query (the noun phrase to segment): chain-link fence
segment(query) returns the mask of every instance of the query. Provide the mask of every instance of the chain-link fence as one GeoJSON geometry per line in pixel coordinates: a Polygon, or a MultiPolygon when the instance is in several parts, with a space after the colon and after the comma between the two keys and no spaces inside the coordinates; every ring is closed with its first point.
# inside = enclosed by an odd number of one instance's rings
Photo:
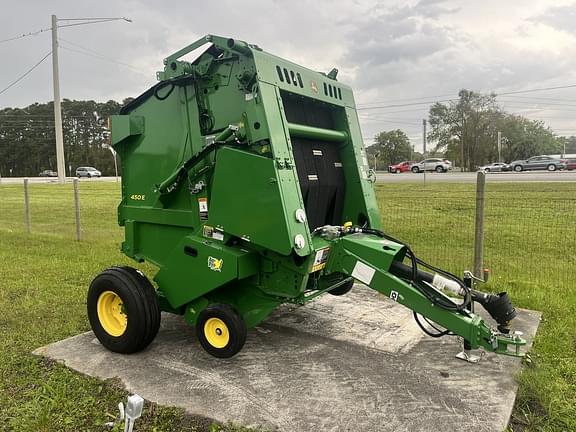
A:
{"type": "MultiPolygon", "coordinates": [[[[576,285],[576,183],[490,183],[486,184],[484,216],[484,267],[490,269],[492,285],[557,286],[566,287],[576,285]]],[[[377,185],[376,190],[385,231],[411,245],[415,253],[424,260],[460,275],[465,268],[473,271],[476,193],[476,184],[433,184],[425,185],[419,184],[399,184],[377,185]]]]}
{"type": "MultiPolygon", "coordinates": [[[[28,221],[26,215],[25,184],[21,183],[6,183],[0,184],[0,236],[3,232],[14,232],[25,233],[29,230],[31,236],[39,235],[54,236],[76,240],[77,236],[77,224],[74,191],[74,183],[67,183],[63,185],[51,183],[45,184],[29,183],[27,187],[28,191],[28,221]]],[[[85,180],[78,183],[79,221],[81,239],[88,242],[99,240],[105,241],[110,240],[117,242],[121,241],[122,231],[117,223],[116,208],[120,200],[120,184],[85,180]]]]}
{"type": "MultiPolygon", "coordinates": [[[[567,287],[576,283],[576,183],[487,183],[486,188],[484,220],[484,267],[491,269],[491,283],[558,286],[567,287]]],[[[409,244],[417,255],[426,261],[460,275],[466,268],[473,271],[476,192],[476,184],[438,183],[420,184],[408,183],[376,184],[376,192],[382,216],[384,231],[409,244]]],[[[29,184],[30,222],[31,235],[41,234],[76,239],[76,229],[73,184],[64,185],[46,184],[29,184]]],[[[117,244],[122,240],[122,230],[117,224],[116,208],[120,199],[120,184],[81,180],[80,185],[80,227],[83,241],[112,241],[117,244]]],[[[26,232],[23,183],[17,184],[0,184],[0,232],[26,232]]]]}

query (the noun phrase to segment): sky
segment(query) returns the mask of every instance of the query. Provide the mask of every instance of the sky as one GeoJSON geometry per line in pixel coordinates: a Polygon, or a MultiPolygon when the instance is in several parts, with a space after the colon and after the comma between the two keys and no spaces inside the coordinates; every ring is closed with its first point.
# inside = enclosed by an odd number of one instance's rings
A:
{"type": "MultiPolygon", "coordinates": [[[[315,70],[328,72],[334,67],[339,68],[338,80],[353,86],[365,143],[369,144],[379,131],[403,129],[417,150],[422,147],[422,123],[432,103],[456,98],[459,90],[464,88],[480,92],[505,93],[554,87],[574,87],[498,96],[498,102],[506,111],[543,121],[558,135],[576,135],[576,0],[485,0],[481,2],[440,0],[398,1],[353,0],[311,1],[292,0],[196,1],[173,0],[166,2],[148,0],[98,1],[58,0],[12,1],[0,0],[0,107],[24,107],[36,102],[46,102],[52,99],[52,66],[50,55],[27,76],[8,90],[1,92],[51,51],[51,14],[60,18],[127,17],[133,22],[119,21],[59,28],[59,47],[61,96],[68,99],[105,101],[137,96],[156,82],[155,72],[163,69],[162,59],[207,34],[231,37],[253,43],[274,54],[315,70]],[[45,29],[35,35],[10,40],[4,40],[45,29]]],[[[59,26],[72,23],[59,20],[59,26]]]]}

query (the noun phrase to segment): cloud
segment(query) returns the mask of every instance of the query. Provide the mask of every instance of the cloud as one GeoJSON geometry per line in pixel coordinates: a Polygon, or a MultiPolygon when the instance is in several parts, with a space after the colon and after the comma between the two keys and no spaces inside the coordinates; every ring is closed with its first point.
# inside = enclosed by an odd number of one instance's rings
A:
{"type": "MultiPolygon", "coordinates": [[[[166,3],[150,0],[101,1],[96,3],[61,0],[50,2],[32,0],[12,3],[8,14],[0,14],[0,39],[48,27],[52,12],[61,17],[101,16],[103,9],[109,16],[127,16],[135,21],[131,24],[120,22],[74,27],[60,30],[61,38],[105,55],[109,60],[98,58],[75,46],[63,43],[60,52],[61,96],[73,99],[118,100],[137,95],[155,83],[155,72],[163,68],[162,59],[208,33],[236,38],[260,45],[266,51],[316,70],[329,71],[333,66],[339,69],[339,80],[354,87],[356,101],[360,103],[377,102],[384,106],[394,100],[457,93],[461,87],[479,91],[510,90],[576,83],[576,31],[574,27],[576,8],[567,6],[566,0],[557,0],[551,8],[548,0],[535,0],[525,3],[484,0],[480,2],[463,2],[459,0],[355,0],[308,1],[251,0],[238,7],[237,1],[199,2],[176,0],[166,3]],[[137,69],[127,67],[116,62],[127,63],[137,69]]],[[[50,33],[46,32],[39,35],[0,45],[0,53],[5,67],[0,69],[0,88],[5,87],[50,50],[50,33]]],[[[0,96],[0,106],[23,106],[52,99],[51,66],[48,60],[16,86],[0,96]]],[[[411,134],[420,134],[418,125],[427,114],[427,105],[394,109],[403,112],[391,114],[384,110],[371,111],[371,122],[363,121],[364,136],[369,137],[382,130],[401,127],[411,134]],[[376,119],[400,118],[415,125],[387,123],[376,119]]],[[[565,98],[576,97],[576,88],[573,93],[560,96],[565,98]]],[[[551,121],[565,129],[567,123],[551,121]]]]}
{"type": "Polygon", "coordinates": [[[572,3],[574,4],[552,7],[548,8],[542,13],[530,19],[531,22],[544,24],[558,30],[576,34],[576,3],[572,3]]]}

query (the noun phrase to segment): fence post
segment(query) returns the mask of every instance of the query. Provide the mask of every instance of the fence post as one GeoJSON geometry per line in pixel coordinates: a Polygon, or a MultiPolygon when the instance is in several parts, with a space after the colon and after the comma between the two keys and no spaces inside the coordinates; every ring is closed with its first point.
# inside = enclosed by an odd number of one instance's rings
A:
{"type": "Polygon", "coordinates": [[[73,181],[74,197],[75,211],[76,233],[76,240],[79,241],[81,240],[80,213],[79,191],[78,189],[78,178],[74,178],[73,181]]]}
{"type": "Polygon", "coordinates": [[[27,234],[30,234],[31,230],[31,224],[30,209],[29,196],[28,185],[29,179],[25,177],[24,182],[24,190],[25,218],[25,230],[27,234]]]}
{"type": "Polygon", "coordinates": [[[484,214],[485,192],[485,173],[480,170],[477,174],[476,197],[475,229],[474,248],[474,273],[476,277],[483,278],[483,253],[484,231],[484,214]]]}

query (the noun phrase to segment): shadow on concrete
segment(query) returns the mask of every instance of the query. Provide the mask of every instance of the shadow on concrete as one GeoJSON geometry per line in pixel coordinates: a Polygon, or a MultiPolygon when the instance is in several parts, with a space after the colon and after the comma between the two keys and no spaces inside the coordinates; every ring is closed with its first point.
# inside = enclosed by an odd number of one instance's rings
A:
{"type": "MultiPolygon", "coordinates": [[[[279,309],[262,324],[249,332],[247,343],[241,352],[232,359],[222,360],[211,357],[202,350],[191,328],[180,317],[163,314],[161,331],[148,349],[138,354],[123,355],[107,352],[89,332],[37,349],[34,353],[57,360],[82,373],[101,378],[119,377],[129,390],[160,404],[182,407],[189,413],[248,426],[260,425],[268,429],[289,432],[328,431],[466,431],[503,431],[509,420],[517,388],[514,377],[520,368],[520,360],[487,353],[480,364],[466,363],[453,357],[462,348],[457,338],[447,337],[437,340],[423,335],[412,319],[411,311],[362,286],[357,286],[345,297],[324,296],[303,307],[286,306],[279,309]]],[[[514,326],[531,341],[536,332],[540,316],[537,312],[521,310],[514,326]]]]}

